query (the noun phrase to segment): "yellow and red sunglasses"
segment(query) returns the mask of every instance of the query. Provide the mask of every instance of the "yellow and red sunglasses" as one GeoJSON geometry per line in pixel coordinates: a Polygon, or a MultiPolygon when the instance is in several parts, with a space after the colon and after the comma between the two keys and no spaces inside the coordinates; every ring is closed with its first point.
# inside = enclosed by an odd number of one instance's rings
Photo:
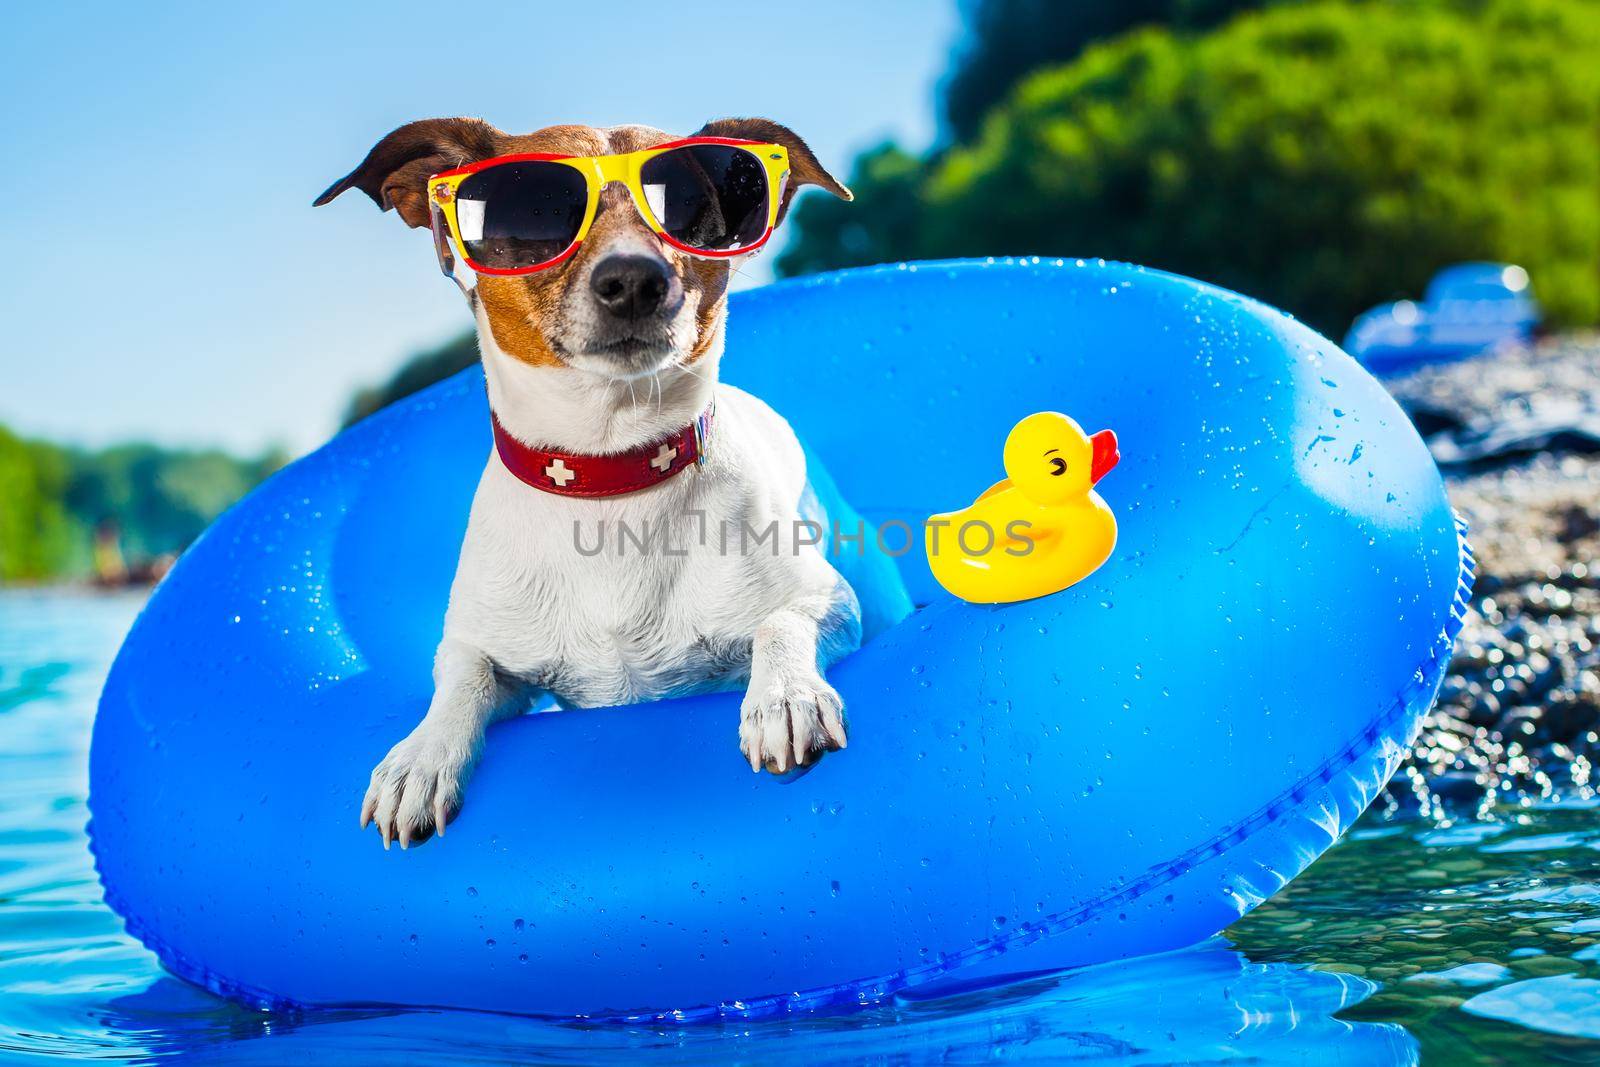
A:
{"type": "Polygon", "coordinates": [[[624,183],[645,223],[669,245],[695,256],[726,257],[749,253],[765,244],[775,226],[789,169],[787,149],[778,144],[710,136],[685,138],[627,154],[592,156],[528,153],[495,157],[434,175],[427,184],[436,247],[444,273],[454,276],[451,243],[471,270],[488,275],[523,275],[558,265],[576,252],[596,217],[602,190],[612,182],[624,183]]]}

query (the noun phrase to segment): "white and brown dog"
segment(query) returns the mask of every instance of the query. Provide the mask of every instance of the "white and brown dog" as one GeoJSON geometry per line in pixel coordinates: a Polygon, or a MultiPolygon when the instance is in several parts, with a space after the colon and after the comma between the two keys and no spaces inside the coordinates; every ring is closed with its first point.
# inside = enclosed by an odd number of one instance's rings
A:
{"type": "MultiPolygon", "coordinates": [[[[732,259],[691,256],[661,239],[643,220],[627,190],[619,183],[603,186],[597,215],[577,251],[558,265],[525,275],[480,275],[470,290],[497,440],[476,491],[434,666],[435,694],[421,723],[377,764],[359,812],[362,827],[374,820],[386,846],[425,841],[455,817],[489,726],[547,695],[565,707],[603,706],[746,685],[737,737],[751,768],[783,772],[847,744],[843,704],[822,672],[861,641],[860,609],[851,588],[798,522],[807,480],[802,450],[788,424],[761,400],[717,381],[732,259]],[[674,551],[619,551],[615,538],[596,551],[605,530],[665,531],[674,551]],[[781,543],[742,552],[714,531],[775,529],[781,543]],[[649,466],[659,482],[642,489],[627,474],[649,466]],[[700,433],[714,404],[713,430],[700,433]]],[[[509,135],[477,119],[416,121],[389,134],[317,204],[357,187],[413,227],[430,226],[429,176],[486,159],[527,152],[601,157],[639,151],[671,140],[661,131],[643,127],[556,126],[523,136],[509,135]]],[[[800,185],[813,184],[847,200],[851,196],[791,130],[765,119],[730,119],[711,123],[698,134],[784,145],[791,170],[778,215],[800,185]]]]}

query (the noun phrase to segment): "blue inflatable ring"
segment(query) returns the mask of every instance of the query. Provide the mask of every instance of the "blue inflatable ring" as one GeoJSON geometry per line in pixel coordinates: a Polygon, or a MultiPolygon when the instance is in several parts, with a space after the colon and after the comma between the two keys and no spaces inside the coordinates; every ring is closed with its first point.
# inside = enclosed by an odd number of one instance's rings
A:
{"type": "Polygon", "coordinates": [[[362,423],[277,476],[214,525],[159,588],[127,639],[104,691],[91,750],[91,839],[109,904],[174,973],[261,1006],[432,1005],[567,1016],[679,1019],[783,1012],[947,992],[966,984],[1177,947],[1217,932],[1293,877],[1340,836],[1395,769],[1436,692],[1460,620],[1472,567],[1434,465],[1406,418],[1372,378],[1331,343],[1276,310],[1192,280],[1124,265],[1040,260],[905,265],[801,279],[734,297],[724,374],[783,411],[849,501],[873,521],[908,520],[965,504],[998,476],[1002,440],[1020,415],[1050,407],[1119,433],[1124,461],[1099,487],[1121,522],[1117,554],[1084,583],[1039,601],[977,607],[944,596],[914,553],[899,560],[920,610],[829,672],[852,714],[851,745],[798,778],[753,775],[736,750],[737,693],[622,708],[524,716],[495,727],[462,814],[444,841],[388,853],[355,823],[370,769],[423,713],[447,591],[490,430],[480,372],[472,370],[362,423]]]}

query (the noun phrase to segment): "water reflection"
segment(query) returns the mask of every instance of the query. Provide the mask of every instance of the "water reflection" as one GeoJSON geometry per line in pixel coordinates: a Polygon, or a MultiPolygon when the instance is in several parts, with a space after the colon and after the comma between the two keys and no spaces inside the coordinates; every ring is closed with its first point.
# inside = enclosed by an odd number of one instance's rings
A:
{"type": "Polygon", "coordinates": [[[1416,1042],[1393,1024],[1340,1021],[1335,1014],[1362,1001],[1378,988],[1364,979],[1287,964],[1256,964],[1219,942],[1191,950],[1030,980],[938,1001],[892,1003],[853,1015],[672,1028],[603,1027],[457,1012],[320,1012],[282,1019],[229,1008],[171,978],[158,980],[146,991],[112,999],[98,1017],[107,1032],[132,1036],[152,1055],[203,1051],[208,1062],[275,1064],[327,1058],[378,1061],[394,1058],[620,1063],[752,1062],[761,1063],[875,1062],[918,1063],[978,1062],[1001,1056],[1008,1060],[1144,1063],[1248,1058],[1260,1063],[1415,1063],[1416,1042]]]}

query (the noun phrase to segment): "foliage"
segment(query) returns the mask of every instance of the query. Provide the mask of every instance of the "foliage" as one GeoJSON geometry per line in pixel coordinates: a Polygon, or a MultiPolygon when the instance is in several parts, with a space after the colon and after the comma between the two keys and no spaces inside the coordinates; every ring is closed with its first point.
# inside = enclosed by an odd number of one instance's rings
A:
{"type": "Polygon", "coordinates": [[[21,440],[0,426],[0,582],[43,579],[59,571],[70,558],[78,531],[61,502],[68,474],[63,454],[55,449],[21,440]]]}
{"type": "Polygon", "coordinates": [[[96,452],[72,451],[68,453],[71,472],[64,496],[67,509],[89,530],[107,521],[120,529],[122,549],[132,559],[144,559],[180,551],[193,541],[217,516],[283,463],[282,455],[270,452],[254,459],[240,459],[218,450],[171,450],[148,444],[126,444],[96,452]]]}
{"type": "Polygon", "coordinates": [[[182,551],[218,515],[284,462],[281,454],[271,453],[252,459],[239,459],[217,450],[174,450],[146,444],[123,445],[95,452],[23,440],[0,427],[0,582],[29,581],[84,575],[90,559],[89,543],[96,528],[107,522],[117,527],[123,552],[135,562],[182,551]]]}
{"type": "Polygon", "coordinates": [[[965,5],[966,40],[943,87],[946,128],[958,143],[975,139],[988,112],[1002,102],[1029,72],[1075,59],[1088,45],[1143,26],[1169,26],[1184,30],[1200,30],[1219,24],[1235,13],[1262,6],[1268,0],[1072,0],[985,0],[965,5]]]}
{"type": "Polygon", "coordinates": [[[776,267],[780,274],[794,275],[905,258],[904,249],[916,245],[926,208],[922,202],[923,163],[892,143],[885,143],[857,158],[848,183],[856,197],[848,203],[829,196],[807,196],[796,201],[790,226],[798,227],[802,235],[825,233],[831,238],[827,244],[797,238],[778,257],[776,267]]]}
{"type": "MultiPolygon", "coordinates": [[[[1282,305],[1324,330],[1340,332],[1354,314],[1381,299],[1419,291],[1438,266],[1465,259],[1511,260],[1529,268],[1537,294],[1556,323],[1591,323],[1600,318],[1600,12],[1593,0],[1503,0],[1486,4],[1319,4],[1269,8],[1196,38],[1148,28],[1087,50],[1078,60],[1029,77],[988,117],[980,137],[914,169],[900,156],[887,184],[914,215],[882,219],[799,205],[798,236],[779,268],[789,272],[859,263],[862,247],[886,259],[1011,253],[1094,256],[1132,260],[1203,277],[1282,305]]],[[[855,187],[864,200],[877,194],[870,169],[855,187]]]]}
{"type": "Polygon", "coordinates": [[[348,426],[374,412],[476,363],[479,356],[475,333],[469,331],[437,347],[412,357],[384,385],[359,391],[352,399],[346,411],[343,425],[348,426]]]}

